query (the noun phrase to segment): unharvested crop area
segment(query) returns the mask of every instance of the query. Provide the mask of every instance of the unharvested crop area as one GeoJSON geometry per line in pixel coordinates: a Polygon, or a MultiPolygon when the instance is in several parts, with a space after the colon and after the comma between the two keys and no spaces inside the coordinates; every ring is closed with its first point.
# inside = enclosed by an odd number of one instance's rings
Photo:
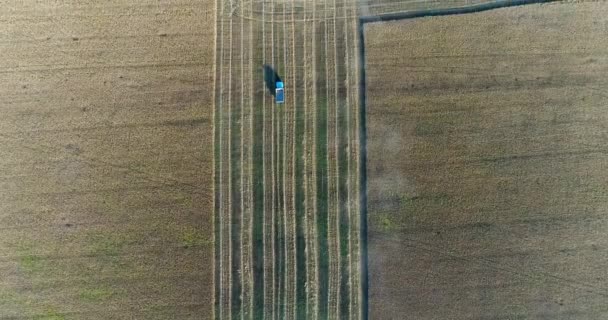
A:
{"type": "Polygon", "coordinates": [[[213,2],[207,1],[15,1],[3,2],[0,16],[0,319],[206,319],[212,317],[213,245],[212,221],[213,131],[213,2]]]}
{"type": "Polygon", "coordinates": [[[361,308],[359,207],[358,114],[356,59],[356,6],[348,1],[305,1],[301,2],[261,1],[237,2],[217,0],[217,23],[215,110],[215,309],[218,319],[294,319],[361,318],[361,308]],[[285,82],[286,102],[277,106],[273,94],[274,72],[285,82]]]}
{"type": "Polygon", "coordinates": [[[368,150],[370,318],[455,319],[603,319],[608,317],[608,279],[606,275],[608,248],[608,156],[607,106],[608,39],[606,33],[608,6],[605,2],[572,2],[545,5],[529,5],[469,14],[416,19],[366,25],[368,150]]]}

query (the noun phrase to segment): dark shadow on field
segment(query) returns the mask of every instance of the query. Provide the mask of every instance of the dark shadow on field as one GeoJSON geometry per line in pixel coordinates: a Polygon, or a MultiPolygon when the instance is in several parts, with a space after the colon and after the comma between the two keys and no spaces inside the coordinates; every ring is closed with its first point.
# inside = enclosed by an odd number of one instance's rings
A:
{"type": "Polygon", "coordinates": [[[275,96],[276,84],[277,81],[282,81],[282,80],[278,74],[270,65],[266,64],[263,67],[263,71],[264,81],[266,85],[267,88],[272,95],[275,96]]]}

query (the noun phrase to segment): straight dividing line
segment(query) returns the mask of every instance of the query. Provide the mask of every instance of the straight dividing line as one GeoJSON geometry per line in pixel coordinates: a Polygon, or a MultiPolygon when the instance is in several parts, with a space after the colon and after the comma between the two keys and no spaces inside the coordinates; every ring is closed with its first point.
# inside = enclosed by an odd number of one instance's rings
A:
{"type": "Polygon", "coordinates": [[[292,311],[285,314],[292,319],[297,319],[297,307],[298,303],[297,294],[297,277],[298,273],[297,266],[297,243],[296,208],[296,144],[298,137],[296,137],[297,109],[297,94],[296,96],[297,84],[296,51],[296,33],[297,25],[295,21],[295,7],[292,1],[292,27],[291,34],[292,74],[293,98],[292,111],[291,152],[291,166],[291,192],[292,210],[289,215],[293,217],[291,229],[288,231],[286,227],[286,232],[293,235],[293,239],[291,243],[292,258],[293,264],[292,287],[291,294],[293,299],[289,302],[292,306],[292,311]]]}
{"type": "Polygon", "coordinates": [[[312,122],[309,127],[311,134],[309,142],[311,149],[310,153],[311,157],[312,169],[310,183],[311,194],[310,217],[309,221],[311,227],[309,231],[310,258],[312,266],[306,269],[310,270],[311,278],[309,281],[309,288],[310,298],[309,305],[311,309],[309,313],[311,319],[317,319],[319,308],[317,296],[317,290],[319,285],[318,280],[318,257],[316,236],[317,232],[317,191],[316,182],[317,178],[316,157],[316,134],[317,114],[316,110],[317,106],[317,89],[316,50],[316,29],[317,24],[316,17],[316,1],[313,1],[312,40],[311,56],[312,82],[312,103],[310,103],[311,110],[312,122]]]}
{"type": "MultiPolygon", "coordinates": [[[[233,19],[231,15],[229,18],[229,35],[230,41],[229,54],[228,87],[227,103],[228,107],[228,146],[227,150],[228,156],[228,178],[227,217],[228,221],[226,227],[228,230],[228,264],[229,268],[228,287],[228,299],[227,304],[228,309],[226,313],[228,319],[232,319],[232,293],[233,289],[232,260],[233,250],[232,229],[232,190],[233,186],[232,175],[232,100],[232,71],[233,49],[234,45],[233,38],[234,33],[233,30],[233,19]]],[[[233,0],[229,0],[231,5],[233,0]]]]}
{"type": "Polygon", "coordinates": [[[325,156],[327,164],[326,172],[327,184],[326,221],[326,237],[325,241],[327,246],[328,255],[324,272],[327,272],[326,278],[327,282],[325,285],[323,294],[328,298],[320,303],[324,303],[325,314],[321,316],[331,320],[332,301],[335,296],[333,293],[333,279],[334,275],[333,268],[334,253],[333,248],[333,240],[331,218],[335,211],[333,207],[334,202],[332,198],[333,192],[333,185],[331,177],[333,160],[331,157],[333,153],[331,144],[332,132],[330,125],[332,118],[331,114],[332,108],[332,103],[330,98],[329,63],[328,55],[329,51],[329,46],[328,42],[330,37],[329,26],[328,4],[329,0],[324,0],[324,20],[323,20],[325,66],[324,70],[325,78],[325,98],[326,106],[325,115],[326,137],[325,146],[326,152],[325,156]]]}
{"type": "MultiPolygon", "coordinates": [[[[283,143],[285,138],[282,134],[283,128],[283,122],[285,117],[284,110],[285,103],[281,105],[275,104],[274,111],[276,116],[275,119],[275,165],[276,181],[275,190],[276,194],[275,199],[275,232],[276,238],[275,242],[276,262],[276,274],[275,276],[277,283],[275,283],[276,293],[275,307],[276,305],[275,318],[278,320],[282,320],[281,313],[284,308],[284,287],[285,273],[281,274],[283,270],[285,259],[283,250],[285,238],[283,233],[284,215],[285,210],[284,205],[284,186],[283,188],[284,179],[283,152],[284,154],[283,143]]],[[[273,19],[273,35],[275,40],[273,43],[273,63],[279,76],[282,74],[284,78],[287,71],[284,71],[285,67],[282,63],[282,56],[281,52],[284,51],[284,33],[281,37],[281,31],[284,31],[284,22],[282,30],[273,19]]],[[[280,5],[284,8],[284,3],[280,4],[274,0],[270,0],[274,2],[273,11],[273,18],[276,7],[280,5]]]]}
{"type": "MultiPolygon", "coordinates": [[[[308,166],[308,147],[307,143],[308,135],[308,92],[309,78],[307,48],[308,37],[307,30],[308,23],[305,20],[303,27],[303,45],[302,49],[303,53],[302,57],[303,57],[304,74],[303,79],[303,115],[304,119],[303,128],[304,126],[303,135],[303,167],[302,171],[304,199],[304,215],[303,220],[304,224],[305,248],[305,258],[307,257],[309,249],[308,220],[308,176],[306,171],[308,166]]],[[[307,292],[309,289],[309,275],[310,273],[307,268],[305,284],[307,292]]],[[[304,16],[307,17],[307,10],[306,10],[308,1],[304,1],[304,16]]],[[[306,309],[308,309],[308,292],[305,293],[306,299],[306,309]]],[[[306,259],[305,264],[308,265],[308,260],[306,259]]]]}
{"type": "Polygon", "coordinates": [[[359,310],[361,319],[368,319],[367,292],[367,248],[366,244],[367,238],[367,231],[366,198],[367,194],[366,187],[366,164],[367,160],[366,156],[365,115],[365,71],[364,67],[365,63],[365,56],[364,31],[362,23],[357,23],[358,45],[358,55],[360,65],[356,70],[359,86],[358,113],[356,117],[356,141],[358,142],[357,153],[357,171],[356,190],[359,190],[357,197],[357,211],[358,215],[357,222],[359,233],[357,240],[358,265],[359,283],[358,282],[360,297],[359,302],[360,306],[359,310]]]}
{"type": "MultiPolygon", "coordinates": [[[[360,234],[360,225],[361,213],[359,207],[359,140],[358,136],[359,128],[358,116],[361,108],[358,94],[360,90],[359,83],[358,52],[358,47],[360,44],[358,36],[358,18],[354,18],[351,22],[351,33],[353,41],[349,49],[350,59],[351,62],[349,68],[351,77],[350,88],[351,106],[348,111],[353,111],[349,118],[351,120],[350,129],[350,157],[351,161],[350,188],[350,203],[351,213],[350,217],[351,225],[350,241],[351,271],[351,290],[352,294],[351,303],[351,318],[356,319],[363,319],[361,303],[362,295],[361,291],[360,264],[360,248],[359,244],[360,234]]],[[[355,8],[355,17],[359,14],[355,8]]]]}
{"type": "MultiPolygon", "coordinates": [[[[334,266],[335,257],[335,231],[333,220],[336,211],[335,204],[336,188],[333,177],[335,161],[335,157],[334,142],[336,138],[333,128],[335,124],[334,113],[336,106],[332,98],[333,92],[332,83],[330,79],[331,72],[337,61],[332,61],[334,56],[332,52],[330,42],[335,41],[335,34],[332,35],[331,25],[332,23],[328,8],[324,11],[325,17],[325,71],[326,99],[327,103],[326,118],[327,142],[326,141],[327,171],[327,245],[328,250],[327,273],[327,319],[333,319],[332,312],[334,308],[336,295],[335,278],[336,274],[334,266]]],[[[330,7],[329,0],[324,3],[326,8],[330,7]]]]}
{"type": "Polygon", "coordinates": [[[351,100],[349,96],[351,91],[348,86],[349,76],[349,63],[350,65],[348,42],[349,34],[346,20],[337,22],[338,10],[342,10],[344,17],[348,16],[347,4],[342,1],[340,9],[336,4],[335,34],[345,36],[336,42],[335,60],[341,64],[336,64],[336,81],[337,113],[336,118],[338,122],[337,130],[338,142],[338,155],[336,175],[338,190],[338,216],[336,220],[338,231],[339,268],[340,272],[338,296],[338,319],[351,319],[352,292],[350,282],[352,278],[350,234],[352,229],[350,215],[350,185],[349,181],[351,173],[350,167],[350,155],[349,151],[350,139],[348,112],[351,100]]]}
{"type": "Polygon", "coordinates": [[[375,22],[400,20],[424,17],[449,15],[473,13],[485,11],[502,8],[533,4],[537,4],[554,2],[560,0],[496,0],[498,1],[485,2],[481,2],[471,5],[465,6],[434,9],[410,10],[402,12],[397,12],[359,17],[359,23],[362,24],[375,22]]]}
{"type": "MultiPolygon", "coordinates": [[[[253,319],[254,314],[253,305],[254,279],[253,270],[254,266],[253,259],[253,222],[254,218],[253,185],[253,171],[254,125],[254,71],[254,51],[253,40],[254,36],[253,32],[254,26],[253,22],[249,22],[249,82],[250,80],[249,89],[250,96],[249,103],[249,151],[249,162],[248,166],[249,170],[249,180],[247,186],[247,190],[250,216],[248,230],[248,241],[250,245],[247,250],[249,267],[248,272],[248,277],[249,283],[248,287],[250,295],[246,302],[249,304],[248,313],[248,318],[244,312],[243,320],[249,319],[253,319]]],[[[253,2],[250,3],[251,9],[253,9],[253,2]]]]}
{"type": "MultiPolygon", "coordinates": [[[[215,260],[213,264],[214,272],[214,302],[213,319],[220,319],[220,310],[219,306],[221,302],[221,287],[220,269],[221,258],[220,247],[221,235],[218,240],[220,227],[219,210],[219,199],[218,199],[221,188],[218,187],[221,180],[217,178],[219,162],[218,160],[220,156],[214,149],[214,162],[213,166],[215,171],[214,174],[214,216],[214,258],[215,260]]],[[[215,3],[214,48],[214,79],[213,100],[215,105],[214,108],[214,120],[213,141],[217,144],[218,150],[221,144],[216,139],[220,138],[217,132],[218,113],[219,103],[218,98],[222,96],[218,94],[219,87],[217,83],[219,78],[218,71],[219,60],[221,56],[220,54],[218,58],[218,34],[219,12],[218,8],[220,0],[216,0],[215,3]]]]}
{"type": "Polygon", "coordinates": [[[245,81],[245,54],[250,54],[251,50],[246,50],[244,41],[245,37],[245,20],[240,18],[241,30],[241,94],[241,117],[240,128],[241,150],[240,182],[241,202],[241,221],[240,238],[241,258],[240,262],[241,278],[241,319],[244,320],[246,315],[249,313],[247,300],[250,294],[248,286],[248,280],[249,266],[247,261],[249,244],[247,240],[247,228],[244,228],[249,216],[248,199],[248,195],[247,191],[249,180],[245,173],[248,160],[248,152],[245,141],[246,137],[245,132],[246,121],[245,110],[245,96],[246,92],[245,81]]]}
{"type": "MultiPolygon", "coordinates": [[[[348,248],[349,298],[349,319],[357,319],[358,312],[356,312],[355,293],[353,266],[354,259],[353,258],[352,234],[355,229],[352,225],[352,203],[353,183],[352,156],[353,136],[351,126],[351,109],[355,104],[354,100],[352,96],[355,87],[352,82],[351,70],[352,58],[350,39],[352,30],[349,29],[349,19],[344,19],[346,61],[346,87],[347,93],[346,100],[346,117],[347,145],[348,151],[346,160],[347,164],[347,214],[349,222],[348,248]]],[[[345,5],[344,9],[346,18],[350,10],[345,5]]]]}
{"type": "MultiPolygon", "coordinates": [[[[273,102],[270,107],[272,131],[271,132],[271,175],[272,187],[271,202],[272,200],[270,225],[271,233],[271,248],[272,258],[270,262],[272,263],[271,273],[272,301],[270,306],[272,307],[271,319],[276,319],[278,307],[276,279],[277,270],[276,243],[277,243],[275,226],[276,216],[276,180],[275,173],[277,169],[276,163],[275,146],[275,139],[276,131],[275,129],[276,121],[275,117],[276,113],[276,109],[273,102]]],[[[275,41],[274,15],[272,13],[270,16],[271,39],[270,43],[271,55],[271,63],[274,69],[275,65],[275,55],[274,51],[275,41]]],[[[274,0],[270,0],[271,10],[274,11],[274,0]]]]}
{"type": "MultiPolygon", "coordinates": [[[[277,299],[275,303],[277,307],[276,316],[277,320],[284,319],[285,299],[285,259],[284,244],[285,240],[284,227],[285,220],[284,191],[285,176],[284,155],[284,146],[285,136],[282,134],[284,130],[285,110],[284,105],[275,105],[276,119],[276,183],[276,204],[277,210],[276,215],[277,219],[275,225],[277,238],[276,242],[277,262],[276,274],[277,284],[277,299]]],[[[277,26],[277,51],[276,57],[278,73],[286,74],[283,58],[285,53],[285,40],[284,35],[285,23],[282,30],[277,26]],[[283,35],[280,35],[283,30],[283,35]]],[[[282,5],[284,9],[284,3],[282,5]]]]}
{"type": "Polygon", "coordinates": [[[338,58],[338,37],[336,20],[338,7],[337,0],[333,0],[333,15],[332,19],[333,31],[334,57],[334,105],[335,109],[334,120],[334,158],[335,162],[334,167],[335,180],[334,184],[335,198],[334,210],[335,212],[334,226],[335,230],[334,237],[334,256],[333,267],[335,272],[334,279],[334,307],[333,319],[339,319],[340,313],[340,287],[342,275],[341,274],[340,228],[340,190],[339,159],[340,155],[339,146],[340,135],[339,134],[340,122],[339,113],[340,109],[339,102],[339,81],[338,64],[342,63],[338,58]]]}
{"type": "MultiPolygon", "coordinates": [[[[254,244],[252,254],[255,252],[254,266],[256,272],[253,276],[254,293],[251,298],[254,299],[252,317],[254,319],[265,318],[265,307],[267,300],[267,293],[265,285],[266,273],[266,244],[267,240],[264,233],[264,224],[266,217],[266,195],[267,191],[266,184],[266,155],[265,151],[266,131],[265,111],[266,107],[266,100],[264,96],[265,88],[264,81],[261,81],[260,99],[262,116],[259,120],[259,111],[253,111],[252,130],[257,136],[261,126],[262,142],[260,146],[259,137],[252,138],[252,145],[254,145],[256,153],[252,154],[252,162],[253,160],[253,155],[257,155],[251,170],[255,167],[254,177],[261,175],[262,182],[260,187],[255,190],[256,197],[254,202],[254,210],[261,206],[261,212],[256,212],[253,217],[252,228],[252,237],[255,236],[254,244]],[[261,227],[256,224],[261,221],[261,227]]],[[[256,24],[256,36],[255,47],[252,53],[259,57],[261,50],[262,63],[265,63],[265,21],[256,24]],[[259,35],[260,23],[262,32],[260,37],[259,35]]],[[[252,68],[252,82],[254,78],[255,69],[252,68]]],[[[257,187],[260,181],[253,181],[257,187]]],[[[258,99],[258,95],[254,89],[253,92],[258,99]]],[[[252,104],[258,102],[252,98],[252,104]]],[[[263,1],[261,4],[263,9],[264,4],[263,1]]],[[[256,62],[253,58],[251,62],[256,62]]]]}
{"type": "MultiPolygon", "coordinates": [[[[295,288],[295,253],[292,249],[294,260],[290,254],[289,248],[293,248],[295,241],[291,241],[294,232],[290,232],[289,227],[295,225],[293,220],[295,216],[295,211],[293,205],[295,203],[293,190],[294,182],[294,159],[292,156],[288,162],[288,157],[292,155],[294,151],[288,153],[289,148],[293,147],[293,143],[287,143],[294,140],[294,135],[288,135],[288,130],[291,124],[294,128],[292,121],[295,110],[295,91],[289,97],[288,102],[292,101],[293,105],[289,111],[285,110],[285,117],[283,134],[284,138],[283,153],[283,184],[284,206],[284,222],[283,226],[285,271],[284,280],[285,286],[284,297],[285,319],[293,319],[293,312],[295,303],[291,300],[295,297],[293,289],[291,288],[295,288]],[[287,185],[290,180],[289,187],[287,185]]],[[[284,59],[285,73],[287,75],[288,65],[288,51],[292,48],[293,40],[293,36],[289,41],[289,34],[284,23],[283,28],[284,59]]],[[[295,87],[295,69],[291,73],[291,86],[295,87]]],[[[284,16],[286,13],[286,5],[283,6],[284,16]]],[[[293,12],[293,2],[292,4],[292,14],[293,12]]]]}
{"type": "MultiPolygon", "coordinates": [[[[303,114],[304,120],[303,127],[303,166],[302,170],[304,198],[304,211],[303,224],[304,222],[305,252],[304,257],[307,258],[312,248],[310,247],[309,220],[309,212],[310,208],[309,201],[309,176],[307,173],[309,163],[309,159],[308,155],[309,151],[308,141],[309,139],[309,119],[308,115],[309,93],[310,78],[309,61],[309,56],[307,51],[308,37],[308,23],[305,19],[303,23],[303,59],[304,64],[303,93],[303,114]]],[[[305,291],[306,309],[304,313],[309,314],[308,309],[310,305],[309,301],[312,281],[311,272],[309,266],[309,259],[306,259],[305,264],[307,266],[306,270],[305,291]]],[[[308,16],[308,10],[306,10],[309,2],[305,0],[304,5],[304,12],[305,18],[308,16]]]]}
{"type": "MultiPolygon", "coordinates": [[[[249,21],[249,66],[248,70],[249,74],[249,136],[248,163],[248,175],[247,192],[249,220],[247,236],[249,245],[247,248],[247,258],[245,259],[248,263],[248,268],[244,269],[248,283],[246,287],[249,293],[244,299],[248,306],[243,314],[243,320],[253,319],[254,310],[253,309],[254,276],[252,271],[254,267],[253,258],[253,219],[254,214],[253,191],[253,172],[254,124],[254,79],[253,75],[254,71],[254,51],[253,40],[254,36],[253,32],[254,26],[253,22],[249,21]]],[[[253,10],[253,1],[250,6],[253,10]]]]}
{"type": "MultiPolygon", "coordinates": [[[[263,262],[264,266],[263,271],[264,277],[264,281],[263,285],[264,291],[263,315],[264,319],[268,319],[267,310],[267,306],[271,304],[269,301],[267,284],[269,275],[267,254],[268,256],[268,240],[266,232],[267,226],[268,200],[267,202],[268,192],[266,180],[267,162],[266,144],[267,140],[267,130],[268,132],[267,123],[268,123],[266,115],[266,96],[262,95],[263,105],[262,118],[263,124],[262,142],[263,148],[263,167],[262,171],[264,191],[263,202],[263,215],[264,226],[262,227],[263,239],[263,262]]],[[[262,1],[262,53],[263,63],[266,63],[266,50],[265,45],[266,41],[265,22],[265,1],[262,1]]],[[[262,89],[264,95],[265,90],[264,84],[262,84],[262,89]]]]}
{"type": "Polygon", "coordinates": [[[219,15],[221,36],[219,61],[220,66],[219,71],[219,113],[220,113],[218,122],[219,130],[219,155],[218,159],[219,163],[219,185],[220,190],[218,194],[219,198],[219,211],[218,215],[219,219],[219,225],[220,245],[219,243],[220,257],[219,269],[220,275],[220,283],[219,287],[220,291],[218,311],[219,311],[219,319],[223,319],[225,299],[225,283],[224,250],[224,220],[223,213],[224,209],[223,190],[223,167],[222,163],[223,151],[223,101],[224,97],[223,80],[224,48],[224,15],[223,17],[224,7],[222,3],[221,7],[221,11],[219,15]]]}

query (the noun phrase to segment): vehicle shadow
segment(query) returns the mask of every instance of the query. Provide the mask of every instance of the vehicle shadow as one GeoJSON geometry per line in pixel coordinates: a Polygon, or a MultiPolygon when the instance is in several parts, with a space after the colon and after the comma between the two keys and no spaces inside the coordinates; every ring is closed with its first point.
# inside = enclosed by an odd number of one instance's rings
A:
{"type": "Polygon", "coordinates": [[[265,64],[263,67],[263,73],[264,81],[265,83],[267,88],[272,95],[275,96],[276,82],[278,81],[282,81],[282,80],[276,71],[269,65],[265,64]]]}

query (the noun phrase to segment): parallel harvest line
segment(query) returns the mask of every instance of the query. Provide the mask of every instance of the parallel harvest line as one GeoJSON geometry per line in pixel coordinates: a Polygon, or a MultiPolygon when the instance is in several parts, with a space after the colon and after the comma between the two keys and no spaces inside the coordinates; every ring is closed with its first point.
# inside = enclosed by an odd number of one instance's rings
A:
{"type": "MultiPolygon", "coordinates": [[[[228,137],[227,141],[228,145],[227,150],[228,163],[227,167],[228,169],[227,198],[227,219],[226,227],[228,235],[228,262],[227,264],[229,269],[228,290],[228,301],[227,305],[228,309],[226,312],[227,318],[232,318],[233,304],[232,294],[233,290],[233,282],[234,276],[232,272],[233,248],[232,223],[233,199],[232,190],[233,186],[232,173],[232,96],[232,72],[234,39],[233,24],[233,20],[232,16],[229,16],[229,33],[228,37],[230,42],[228,57],[228,83],[227,106],[228,137]]],[[[227,1],[226,4],[231,3],[227,1]]]]}
{"type": "MultiPolygon", "coordinates": [[[[266,214],[266,201],[265,171],[266,167],[265,148],[265,130],[266,126],[265,117],[265,110],[266,102],[264,97],[265,89],[261,67],[265,59],[264,40],[265,42],[265,29],[264,22],[256,22],[255,35],[252,31],[252,40],[253,50],[251,53],[253,57],[252,74],[252,78],[257,84],[253,92],[254,96],[253,100],[252,121],[254,137],[252,137],[253,153],[252,152],[253,166],[252,165],[253,174],[252,184],[256,188],[252,188],[254,212],[252,223],[252,244],[253,267],[256,271],[253,275],[254,292],[252,296],[253,302],[253,308],[252,319],[263,319],[266,302],[265,280],[266,274],[265,256],[266,250],[266,238],[264,234],[264,229],[266,214]]],[[[256,7],[264,4],[255,4],[256,7]]]]}
{"type": "MultiPolygon", "coordinates": [[[[352,148],[353,140],[351,126],[351,122],[352,109],[354,105],[353,98],[353,92],[355,89],[352,82],[351,65],[353,61],[351,53],[351,48],[354,44],[351,39],[353,35],[349,26],[350,20],[345,18],[343,27],[345,38],[344,36],[345,43],[344,47],[345,53],[345,66],[346,106],[345,110],[346,126],[346,146],[347,150],[346,155],[346,175],[346,188],[347,192],[346,205],[348,224],[348,243],[347,250],[348,254],[347,258],[348,268],[347,266],[348,277],[348,313],[350,319],[358,319],[357,314],[354,309],[355,288],[353,285],[354,271],[352,266],[353,260],[352,232],[354,228],[352,226],[352,178],[353,174],[352,165],[352,148]]],[[[344,9],[344,16],[348,18],[350,9],[349,10],[345,4],[344,9]]]]}
{"type": "Polygon", "coordinates": [[[338,283],[337,306],[336,315],[340,318],[350,318],[350,309],[349,288],[348,283],[350,279],[349,264],[349,240],[350,220],[348,214],[348,181],[349,177],[348,164],[348,129],[346,120],[348,94],[346,80],[348,58],[347,53],[346,41],[348,29],[344,29],[344,22],[335,20],[340,9],[346,16],[345,3],[336,0],[336,5],[334,16],[334,25],[335,43],[334,47],[335,73],[336,119],[337,123],[336,128],[336,146],[338,155],[336,169],[336,181],[338,193],[337,204],[337,215],[336,219],[338,256],[338,283]]]}
{"type": "MultiPolygon", "coordinates": [[[[360,232],[361,225],[360,198],[360,178],[359,138],[359,129],[360,125],[359,116],[361,106],[359,102],[359,81],[361,76],[360,71],[357,65],[359,52],[358,47],[364,44],[359,42],[358,33],[358,23],[357,19],[352,19],[351,26],[352,44],[349,53],[351,56],[349,69],[351,72],[351,93],[350,93],[352,104],[350,108],[353,112],[351,118],[352,131],[352,136],[351,140],[352,144],[351,153],[352,164],[351,185],[351,203],[352,207],[351,216],[351,238],[352,274],[353,274],[351,287],[353,288],[352,309],[351,315],[355,318],[362,319],[361,271],[360,232]]],[[[354,9],[356,14],[359,12],[354,9]]]]}
{"type": "Polygon", "coordinates": [[[220,135],[218,131],[219,126],[218,121],[221,117],[220,111],[221,99],[221,95],[219,91],[221,87],[221,82],[218,86],[218,81],[221,76],[220,68],[221,54],[217,54],[221,47],[222,35],[220,35],[221,26],[217,26],[221,21],[219,18],[219,4],[221,0],[215,0],[215,32],[214,43],[215,47],[214,54],[214,79],[213,100],[215,104],[214,109],[214,128],[213,132],[214,146],[214,252],[214,260],[214,318],[221,318],[220,308],[221,302],[221,245],[221,238],[220,206],[221,180],[218,176],[221,172],[220,167],[220,135]],[[220,42],[218,46],[218,38],[220,42]]]}
{"type": "MultiPolygon", "coordinates": [[[[305,21],[303,27],[303,57],[304,59],[303,112],[304,121],[303,154],[304,159],[303,164],[304,215],[303,225],[305,240],[305,256],[306,274],[305,279],[306,290],[305,294],[306,308],[302,313],[311,315],[310,309],[311,303],[311,292],[314,292],[313,281],[313,273],[311,270],[312,261],[309,256],[314,256],[313,252],[310,228],[312,218],[312,208],[309,199],[311,198],[312,190],[310,180],[309,168],[311,165],[311,148],[309,143],[312,134],[310,129],[311,127],[309,115],[310,115],[309,107],[312,101],[310,98],[310,91],[312,84],[311,60],[310,60],[311,54],[308,49],[309,39],[309,23],[305,21]]],[[[305,0],[304,4],[305,8],[305,16],[308,17],[309,10],[306,10],[309,2],[305,0]]]]}
{"type": "Polygon", "coordinates": [[[310,155],[311,171],[307,173],[310,177],[310,188],[308,214],[309,228],[309,241],[310,253],[308,258],[310,259],[310,266],[306,269],[310,271],[310,280],[308,280],[310,297],[309,300],[309,317],[316,320],[318,316],[318,289],[319,283],[318,278],[317,225],[317,181],[316,150],[317,104],[317,72],[316,45],[317,39],[316,6],[316,1],[313,1],[313,8],[312,12],[313,16],[312,25],[312,46],[310,56],[312,62],[311,66],[312,74],[312,98],[308,106],[310,107],[310,113],[307,117],[311,117],[312,121],[309,125],[310,135],[307,143],[310,147],[310,155]]]}
{"type": "Polygon", "coordinates": [[[305,84],[306,67],[305,63],[304,52],[306,46],[305,42],[298,51],[298,45],[303,37],[301,34],[304,28],[303,22],[296,22],[295,15],[295,6],[292,2],[292,18],[293,22],[292,35],[292,60],[291,64],[293,71],[293,88],[294,96],[293,111],[292,145],[293,173],[292,188],[294,208],[294,220],[292,232],[294,236],[293,251],[294,269],[293,282],[294,280],[293,293],[293,319],[304,319],[306,307],[305,284],[306,275],[305,260],[305,244],[303,244],[305,228],[303,225],[305,218],[303,202],[304,190],[302,184],[303,170],[302,165],[304,156],[303,149],[304,142],[303,123],[305,115],[303,107],[305,84]]]}
{"type": "Polygon", "coordinates": [[[328,141],[328,169],[328,178],[330,182],[330,187],[328,190],[332,196],[329,200],[331,204],[331,210],[328,216],[328,229],[330,231],[328,239],[330,246],[330,264],[329,269],[330,275],[329,306],[329,313],[330,319],[338,319],[339,312],[340,272],[340,256],[339,225],[340,209],[339,200],[340,196],[339,191],[339,129],[338,80],[338,64],[343,63],[337,59],[337,50],[338,36],[336,33],[336,0],[332,0],[333,7],[332,8],[333,15],[327,18],[331,23],[331,28],[327,31],[330,36],[327,40],[329,44],[333,44],[333,50],[329,49],[327,55],[330,56],[331,66],[327,71],[328,79],[335,78],[328,82],[328,100],[332,101],[332,109],[328,111],[328,130],[332,139],[328,141]]]}
{"type": "Polygon", "coordinates": [[[241,86],[241,118],[240,122],[241,140],[241,184],[240,188],[241,194],[241,236],[240,234],[241,257],[240,266],[241,274],[242,306],[241,319],[247,318],[250,313],[250,300],[251,294],[250,283],[250,264],[249,260],[250,246],[250,229],[248,228],[252,214],[250,203],[250,193],[249,195],[251,176],[250,161],[250,149],[252,145],[245,140],[253,134],[247,128],[248,121],[252,115],[248,112],[252,109],[246,107],[245,100],[245,95],[250,95],[249,105],[253,104],[251,100],[252,96],[250,89],[251,84],[250,80],[250,74],[246,74],[245,69],[250,73],[250,66],[246,67],[246,63],[250,63],[247,58],[250,59],[251,51],[251,38],[246,48],[245,46],[245,33],[250,31],[251,23],[241,19],[241,86]],[[244,26],[248,24],[248,29],[244,26]]]}
{"type": "MultiPolygon", "coordinates": [[[[273,309],[271,319],[275,319],[278,315],[279,301],[278,281],[277,276],[279,272],[278,269],[277,242],[278,244],[276,225],[278,213],[277,202],[277,175],[278,171],[277,154],[277,110],[273,100],[270,105],[272,132],[270,137],[271,163],[272,199],[271,220],[269,221],[270,229],[272,260],[272,280],[271,284],[272,292],[272,304],[268,307],[273,309]]],[[[275,46],[276,42],[274,16],[275,0],[270,0],[270,43],[266,44],[270,46],[270,65],[274,68],[276,68],[275,46]]]]}
{"type": "MultiPolygon", "coordinates": [[[[293,240],[295,236],[295,222],[294,195],[293,191],[294,181],[294,170],[293,145],[294,137],[289,130],[294,127],[295,105],[295,90],[289,90],[286,103],[284,109],[284,115],[285,119],[283,127],[282,134],[285,137],[283,141],[283,179],[284,219],[283,223],[284,247],[282,248],[285,263],[284,286],[284,298],[283,302],[285,310],[283,317],[286,319],[293,319],[295,302],[293,298],[295,297],[294,291],[295,285],[295,241],[293,240]]],[[[283,32],[284,63],[283,63],[288,82],[290,88],[295,88],[295,70],[289,67],[288,57],[293,54],[292,49],[293,40],[292,33],[288,32],[288,27],[293,29],[293,24],[284,25],[283,32]]],[[[283,8],[285,14],[287,10],[285,4],[283,8]]],[[[293,11],[293,2],[291,8],[293,11]]]]}
{"type": "MultiPolygon", "coordinates": [[[[263,253],[264,257],[264,304],[263,308],[264,312],[264,319],[272,318],[272,312],[268,312],[268,308],[272,308],[273,304],[272,298],[273,292],[270,287],[272,284],[273,275],[272,274],[272,259],[268,257],[272,252],[272,234],[268,231],[268,227],[272,222],[272,217],[268,218],[272,206],[267,185],[268,187],[268,171],[273,169],[269,165],[267,148],[269,141],[268,137],[269,133],[268,122],[267,98],[265,94],[263,96],[263,114],[262,118],[263,124],[263,172],[264,200],[264,223],[263,227],[264,251],[263,253]]],[[[266,63],[266,52],[267,48],[266,41],[266,24],[263,20],[262,24],[262,33],[263,57],[263,63],[266,63]]],[[[265,2],[262,2],[263,19],[265,21],[265,2]]]]}
{"type": "MultiPolygon", "coordinates": [[[[227,236],[227,223],[225,220],[227,216],[227,203],[226,198],[230,195],[225,189],[227,186],[225,179],[225,167],[227,164],[224,158],[226,157],[226,139],[224,119],[225,117],[225,100],[228,96],[225,94],[224,81],[225,83],[224,69],[226,59],[225,54],[225,42],[223,39],[220,46],[220,88],[219,127],[220,157],[219,156],[220,181],[219,185],[220,189],[219,197],[220,205],[220,210],[219,214],[220,220],[220,255],[221,259],[220,266],[220,277],[221,281],[220,288],[221,292],[220,297],[220,319],[229,315],[230,297],[230,278],[229,243],[227,236]]],[[[222,40],[225,36],[225,28],[224,5],[222,4],[222,8],[220,16],[221,22],[221,28],[222,40]]]]}

